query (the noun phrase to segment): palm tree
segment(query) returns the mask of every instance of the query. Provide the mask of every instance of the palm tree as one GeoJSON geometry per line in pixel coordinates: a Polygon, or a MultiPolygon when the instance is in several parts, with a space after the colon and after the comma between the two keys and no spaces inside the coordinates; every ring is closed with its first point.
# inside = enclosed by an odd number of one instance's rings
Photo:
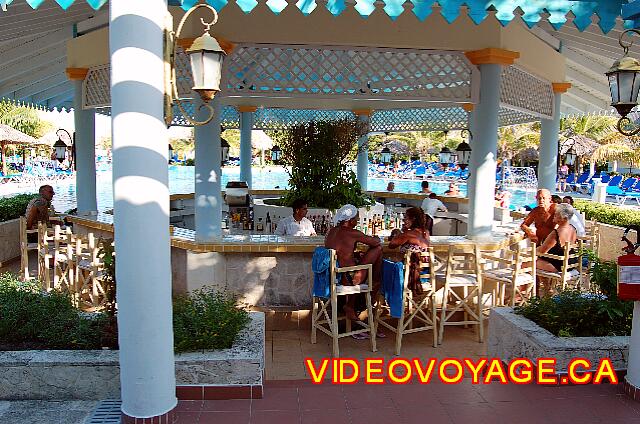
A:
{"type": "Polygon", "coordinates": [[[4,124],[9,126],[33,137],[38,138],[42,136],[52,128],[53,128],[51,124],[40,119],[36,110],[31,108],[19,105],[7,100],[2,100],[0,103],[0,124],[4,124]]]}

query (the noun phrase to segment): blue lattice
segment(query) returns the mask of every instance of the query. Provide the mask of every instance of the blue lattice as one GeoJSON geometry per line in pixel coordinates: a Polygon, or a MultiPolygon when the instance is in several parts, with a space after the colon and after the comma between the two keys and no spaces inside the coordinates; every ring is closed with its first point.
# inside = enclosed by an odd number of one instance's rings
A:
{"type": "Polygon", "coordinates": [[[398,16],[399,16],[405,11],[403,6],[404,0],[384,0],[385,5],[383,9],[392,20],[396,20],[398,16]]]}
{"type": "Polygon", "coordinates": [[[436,0],[410,0],[413,4],[413,12],[420,21],[424,21],[426,18],[432,14],[432,7],[436,0]]]}
{"type": "Polygon", "coordinates": [[[296,110],[272,108],[261,108],[256,111],[254,117],[254,129],[269,129],[273,130],[282,129],[287,129],[313,121],[334,121],[344,119],[355,119],[355,115],[351,111],[337,110],[296,110]]]}
{"type": "Polygon", "coordinates": [[[306,16],[310,14],[314,11],[317,6],[315,0],[299,0],[296,4],[296,5],[301,12],[306,16]]]}
{"type": "Polygon", "coordinates": [[[355,8],[358,13],[362,16],[364,17],[368,17],[375,9],[374,0],[356,0],[356,4],[355,8]]]}
{"type": "Polygon", "coordinates": [[[460,8],[465,1],[466,0],[449,0],[451,1],[444,2],[440,1],[441,9],[440,13],[449,24],[453,23],[460,15],[460,8]]]}
{"type": "Polygon", "coordinates": [[[236,0],[236,2],[240,9],[245,13],[250,13],[258,4],[259,3],[255,0],[236,0]]]}
{"type": "Polygon", "coordinates": [[[266,4],[274,14],[278,15],[279,14],[288,6],[288,2],[285,0],[267,0],[266,4]]]}
{"type": "Polygon", "coordinates": [[[328,0],[326,4],[327,9],[332,15],[337,16],[339,15],[346,9],[345,0],[328,0]]]}

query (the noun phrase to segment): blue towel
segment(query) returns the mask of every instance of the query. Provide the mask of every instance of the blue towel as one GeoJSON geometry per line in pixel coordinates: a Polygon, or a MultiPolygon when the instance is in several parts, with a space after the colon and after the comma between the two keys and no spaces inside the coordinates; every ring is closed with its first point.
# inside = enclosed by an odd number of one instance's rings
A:
{"type": "Polygon", "coordinates": [[[330,255],[329,250],[323,247],[317,247],[314,252],[312,259],[312,272],[314,273],[313,296],[327,298],[330,296],[330,255]]]}
{"type": "Polygon", "coordinates": [[[403,297],[404,285],[403,271],[404,265],[402,262],[393,262],[384,258],[382,269],[382,288],[386,301],[390,308],[390,315],[395,318],[400,318],[402,313],[403,305],[402,301],[403,297]]]}

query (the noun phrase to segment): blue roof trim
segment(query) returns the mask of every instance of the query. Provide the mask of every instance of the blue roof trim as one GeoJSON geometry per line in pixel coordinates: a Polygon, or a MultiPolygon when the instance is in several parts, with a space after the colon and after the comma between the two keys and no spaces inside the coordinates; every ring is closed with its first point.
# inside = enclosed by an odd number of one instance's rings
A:
{"type": "MultiPolygon", "coordinates": [[[[555,29],[562,27],[567,21],[567,15],[570,11],[575,16],[573,23],[581,32],[593,23],[593,15],[597,16],[598,25],[605,34],[614,28],[617,17],[624,16],[626,27],[633,27],[637,21],[640,25],[640,0],[636,0],[628,4],[626,0],[475,0],[437,0],[441,8],[440,13],[448,23],[453,23],[461,14],[462,6],[466,6],[469,18],[476,24],[483,22],[488,16],[487,10],[491,8],[496,11],[496,17],[503,26],[511,22],[518,13],[514,13],[518,10],[522,11],[522,20],[529,28],[534,27],[545,15],[555,29]]],[[[409,0],[413,5],[412,12],[422,22],[432,14],[432,7],[436,0],[409,0]]],[[[384,4],[383,10],[392,20],[396,20],[405,10],[405,0],[383,0],[384,4]]],[[[369,17],[376,9],[375,0],[356,0],[355,10],[363,17],[369,17]]],[[[296,7],[306,16],[317,10],[317,0],[297,0],[296,7]]],[[[346,8],[345,0],[327,0],[326,9],[335,16],[340,15],[346,8]]],[[[274,14],[280,14],[288,5],[287,0],[266,0],[265,3],[274,14]]],[[[242,12],[249,13],[257,7],[259,0],[234,0],[242,12]]],[[[179,6],[186,10],[197,4],[199,0],[168,0],[170,6],[179,6]]],[[[228,4],[228,0],[205,0],[219,12],[228,4]]],[[[83,0],[96,10],[103,6],[108,0],[83,0]]],[[[54,0],[65,10],[78,0],[54,0]]],[[[45,0],[25,0],[34,10],[43,4],[45,0]]],[[[10,4],[15,0],[3,0],[6,4],[10,4]]]]}

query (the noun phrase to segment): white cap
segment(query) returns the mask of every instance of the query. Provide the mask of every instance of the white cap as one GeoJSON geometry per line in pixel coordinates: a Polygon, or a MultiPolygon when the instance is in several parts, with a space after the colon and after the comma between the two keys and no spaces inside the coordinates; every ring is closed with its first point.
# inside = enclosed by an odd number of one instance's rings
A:
{"type": "Polygon", "coordinates": [[[334,217],[334,226],[340,223],[351,219],[355,217],[358,213],[358,209],[354,206],[350,204],[346,204],[337,211],[334,217]]]}

